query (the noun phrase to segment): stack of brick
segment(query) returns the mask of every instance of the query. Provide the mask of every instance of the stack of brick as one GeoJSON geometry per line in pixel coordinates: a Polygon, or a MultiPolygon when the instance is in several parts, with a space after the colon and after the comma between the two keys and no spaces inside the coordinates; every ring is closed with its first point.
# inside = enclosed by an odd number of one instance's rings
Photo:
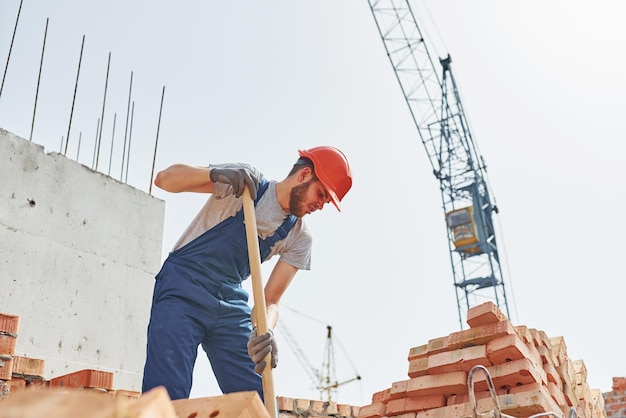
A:
{"type": "MultiPolygon", "coordinates": [[[[80,370],[46,380],[44,376],[45,360],[15,355],[15,350],[20,317],[0,312],[0,418],[25,418],[81,416],[105,416],[113,418],[173,418],[199,416],[211,417],[216,416],[270,418],[257,392],[241,392],[219,396],[193,399],[171,400],[163,386],[142,394],[134,391],[114,389],[114,373],[106,371],[91,369],[80,370]]],[[[277,397],[280,418],[320,417],[357,418],[359,408],[354,406],[318,401],[277,397]]]]}
{"type": "Polygon", "coordinates": [[[90,390],[108,393],[114,395],[122,395],[137,398],[141,396],[139,392],[124,390],[114,390],[113,385],[114,373],[106,371],[89,369],[81,370],[46,380],[44,376],[45,366],[45,360],[23,356],[16,355],[15,351],[19,328],[20,320],[19,316],[4,313],[0,313],[0,399],[19,392],[27,388],[46,389],[50,388],[90,390]]]}
{"type": "Polygon", "coordinates": [[[0,399],[8,395],[11,390],[11,382],[13,370],[13,366],[15,361],[15,351],[18,331],[19,329],[19,316],[0,313],[0,399]]]}
{"type": "Polygon", "coordinates": [[[605,404],[605,408],[607,412],[607,416],[610,418],[626,418],[626,377],[614,377],[613,380],[612,391],[603,393],[603,397],[605,404]]]}
{"type": "MultiPolygon", "coordinates": [[[[495,403],[488,384],[491,380],[501,413],[515,417],[526,417],[540,413],[552,413],[568,417],[572,407],[580,418],[606,418],[605,403],[609,412],[608,418],[626,418],[626,378],[614,378],[613,391],[605,395],[588,387],[586,366],[582,360],[571,361],[563,337],[549,338],[544,332],[524,326],[513,326],[492,302],[468,310],[468,330],[453,333],[409,350],[408,379],[395,382],[387,389],[373,394],[371,403],[364,406],[353,406],[322,401],[277,397],[280,418],[330,417],[337,418],[369,418],[390,417],[413,418],[465,418],[474,416],[474,410],[487,413],[493,411],[495,403]],[[483,366],[488,373],[473,373],[471,386],[475,404],[471,400],[467,377],[474,366],[483,366]]],[[[0,418],[64,417],[69,416],[108,416],[112,418],[170,418],[200,416],[257,417],[270,418],[257,392],[242,392],[214,397],[171,401],[165,389],[160,387],[145,393],[114,389],[112,372],[89,369],[74,372],[47,380],[43,378],[45,361],[16,355],[15,349],[20,317],[0,313],[0,418]]]]}
{"type": "Polygon", "coordinates": [[[345,404],[341,404],[331,401],[326,401],[299,399],[284,397],[277,397],[277,407],[280,414],[280,418],[320,417],[349,418],[358,418],[360,407],[345,404]]]}
{"type": "Polygon", "coordinates": [[[568,357],[565,342],[562,337],[550,338],[542,331],[524,326],[513,326],[503,313],[491,301],[470,309],[467,316],[468,329],[430,340],[427,344],[411,348],[409,352],[408,379],[392,383],[391,387],[373,394],[371,403],[360,408],[359,418],[371,418],[400,416],[404,418],[450,418],[474,416],[474,410],[484,414],[495,410],[497,400],[501,413],[515,417],[526,417],[541,413],[552,413],[567,417],[573,407],[578,417],[587,418],[606,417],[603,398],[600,391],[590,389],[587,380],[587,373],[583,360],[573,361],[568,357]],[[475,366],[484,366],[472,372],[472,385],[468,386],[468,375],[475,366]],[[493,384],[496,400],[489,387],[489,378],[493,384]],[[470,389],[475,398],[473,403],[470,396],[470,389]]]}

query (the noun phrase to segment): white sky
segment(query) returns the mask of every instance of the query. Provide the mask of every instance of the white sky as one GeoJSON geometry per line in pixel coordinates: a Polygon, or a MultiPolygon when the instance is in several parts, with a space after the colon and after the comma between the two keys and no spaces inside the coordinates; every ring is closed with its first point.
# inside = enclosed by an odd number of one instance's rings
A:
{"type": "MultiPolygon", "coordinates": [[[[128,183],[148,192],[162,87],[166,86],[155,169],[179,162],[201,165],[241,160],[257,166],[270,178],[283,179],[301,148],[331,143],[345,151],[354,169],[354,186],[345,199],[341,215],[330,206],[306,219],[315,236],[313,271],[299,273],[284,299],[283,320],[313,367],[321,368],[328,324],[333,327],[337,379],[342,382],[360,374],[363,380],[340,386],[334,401],[356,405],[369,404],[372,394],[408,377],[408,349],[458,330],[458,318],[439,189],[385,52],[367,1],[195,1],[163,2],[133,1],[25,0],[0,103],[0,127],[29,139],[45,24],[49,23],[32,141],[59,152],[62,138],[66,138],[82,38],[85,45],[67,155],[91,167],[98,119],[101,115],[108,54],[111,60],[98,170],[119,179],[131,70],[135,111],[128,183]]],[[[620,211],[624,192],[622,167],[626,153],[623,119],[626,108],[626,28],[623,23],[626,7],[622,1],[560,1],[430,0],[419,2],[420,18],[440,57],[449,52],[474,137],[488,165],[490,179],[500,211],[500,252],[506,251],[507,290],[512,322],[565,338],[570,358],[586,362],[590,387],[610,391],[613,377],[626,375],[624,320],[626,287],[621,259],[624,255],[626,230],[620,211]]],[[[274,374],[276,395],[315,400],[319,393],[287,344],[280,338],[280,363],[274,374]]],[[[205,197],[196,195],[172,195],[153,189],[153,194],[166,201],[163,257],[199,208],[205,197]]],[[[20,0],[0,1],[0,58],[5,65],[20,0]]],[[[206,360],[199,357],[192,397],[219,395],[206,360]]]]}

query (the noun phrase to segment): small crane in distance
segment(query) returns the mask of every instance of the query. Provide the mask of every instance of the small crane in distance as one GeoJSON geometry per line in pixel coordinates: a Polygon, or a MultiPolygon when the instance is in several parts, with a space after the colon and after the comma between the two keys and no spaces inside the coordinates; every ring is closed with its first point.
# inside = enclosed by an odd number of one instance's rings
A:
{"type": "Polygon", "coordinates": [[[362,379],[358,373],[352,378],[339,382],[336,376],[336,368],[335,353],[332,329],[331,325],[326,325],[327,330],[322,365],[319,369],[313,367],[295,338],[283,323],[279,322],[278,327],[285,340],[309,376],[315,387],[320,392],[320,400],[327,401],[334,401],[338,388],[348,383],[362,379]]]}

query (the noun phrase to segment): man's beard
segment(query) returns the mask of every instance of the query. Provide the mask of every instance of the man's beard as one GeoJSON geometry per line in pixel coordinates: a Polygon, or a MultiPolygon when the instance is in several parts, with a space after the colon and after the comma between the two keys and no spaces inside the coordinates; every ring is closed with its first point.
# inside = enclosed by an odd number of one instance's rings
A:
{"type": "Polygon", "coordinates": [[[290,213],[294,215],[299,218],[304,216],[307,212],[305,209],[303,201],[304,201],[307,192],[313,181],[316,181],[312,179],[305,183],[295,186],[291,190],[290,194],[289,207],[290,213]]]}

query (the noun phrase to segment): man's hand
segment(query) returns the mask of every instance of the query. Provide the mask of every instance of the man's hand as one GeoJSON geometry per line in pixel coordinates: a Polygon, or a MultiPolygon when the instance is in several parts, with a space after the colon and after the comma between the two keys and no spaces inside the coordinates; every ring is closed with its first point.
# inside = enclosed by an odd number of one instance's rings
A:
{"type": "Polygon", "coordinates": [[[216,167],[210,169],[210,178],[212,182],[228,184],[232,186],[235,197],[240,197],[243,193],[246,184],[248,185],[253,200],[256,196],[258,185],[258,180],[251,174],[250,170],[244,167],[234,168],[216,167]]]}
{"type": "Polygon", "coordinates": [[[271,351],[271,367],[276,368],[278,361],[277,347],[273,332],[269,329],[267,333],[257,337],[257,330],[255,326],[250,335],[247,346],[249,355],[256,365],[254,369],[256,373],[261,374],[265,368],[266,364],[265,358],[271,351]]]}

